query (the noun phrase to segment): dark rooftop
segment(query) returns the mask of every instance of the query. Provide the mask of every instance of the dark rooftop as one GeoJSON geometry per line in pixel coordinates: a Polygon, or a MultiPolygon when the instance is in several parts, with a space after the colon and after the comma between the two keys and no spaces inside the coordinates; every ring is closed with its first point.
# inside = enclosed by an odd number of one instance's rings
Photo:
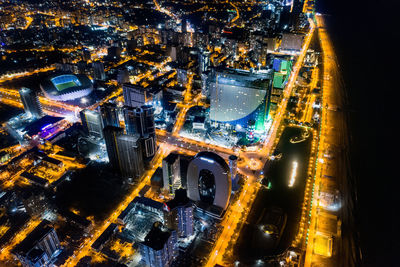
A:
{"type": "Polygon", "coordinates": [[[43,220],[30,234],[13,249],[13,253],[17,253],[21,255],[26,255],[30,250],[36,246],[36,243],[49,233],[53,228],[50,226],[50,222],[46,220],[43,220]]]}
{"type": "Polygon", "coordinates": [[[172,152],[168,155],[168,156],[163,159],[167,162],[167,163],[172,164],[179,158],[179,154],[172,152]]]}
{"type": "Polygon", "coordinates": [[[155,250],[159,250],[163,249],[164,246],[171,234],[172,233],[167,230],[168,231],[163,231],[161,228],[161,223],[156,221],[153,225],[153,226],[149,232],[146,236],[144,242],[143,240],[142,244],[155,250]]]}
{"type": "Polygon", "coordinates": [[[180,206],[186,206],[184,205],[190,204],[190,200],[187,196],[187,190],[185,189],[177,189],[175,192],[175,196],[173,200],[167,202],[166,204],[168,207],[168,208],[172,210],[173,209],[180,206]]]}

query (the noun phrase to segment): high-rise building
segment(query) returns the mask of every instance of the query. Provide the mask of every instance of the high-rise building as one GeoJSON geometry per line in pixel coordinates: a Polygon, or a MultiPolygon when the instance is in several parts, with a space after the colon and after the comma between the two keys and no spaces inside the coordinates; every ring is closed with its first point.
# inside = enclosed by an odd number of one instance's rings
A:
{"type": "Polygon", "coordinates": [[[37,118],[41,118],[43,115],[42,107],[40,103],[39,99],[35,92],[28,88],[24,87],[19,90],[20,97],[24,107],[25,112],[30,115],[37,118]]]}
{"type": "Polygon", "coordinates": [[[111,164],[115,169],[119,169],[118,148],[117,137],[123,134],[123,129],[119,127],[111,126],[106,126],[103,130],[103,134],[105,141],[107,151],[108,155],[109,161],[111,164]]]}
{"type": "Polygon", "coordinates": [[[124,118],[126,127],[126,131],[128,135],[137,134],[141,137],[140,138],[142,147],[143,157],[145,161],[149,161],[154,155],[156,151],[156,139],[154,117],[154,108],[149,105],[145,105],[139,108],[124,107],[124,118]]]}
{"type": "Polygon", "coordinates": [[[121,175],[124,177],[137,179],[143,174],[144,170],[140,140],[138,135],[128,135],[124,134],[117,137],[118,155],[119,164],[121,175]]]}
{"type": "Polygon", "coordinates": [[[143,157],[142,148],[140,142],[139,135],[131,135],[123,134],[123,129],[119,127],[108,126],[103,129],[104,137],[109,160],[114,169],[118,170],[124,178],[131,178],[135,179],[140,177],[144,173],[143,157]]]}
{"type": "Polygon", "coordinates": [[[99,61],[94,61],[96,62],[92,62],[93,71],[94,73],[94,77],[92,77],[96,80],[99,80],[104,81],[106,78],[104,67],[103,63],[99,61]]]}
{"type": "Polygon", "coordinates": [[[170,194],[174,194],[175,190],[179,188],[181,186],[180,167],[180,158],[179,154],[171,152],[167,157],[166,157],[162,160],[163,180],[164,189],[170,194]]]}
{"type": "Polygon", "coordinates": [[[53,227],[50,226],[50,221],[44,220],[13,249],[12,253],[19,259],[23,266],[35,267],[42,266],[48,266],[53,258],[58,255],[58,251],[60,250],[61,246],[57,235],[53,227]]]}
{"type": "Polygon", "coordinates": [[[155,222],[153,226],[150,231],[146,236],[144,241],[139,243],[139,250],[142,257],[142,260],[145,265],[151,267],[167,267],[171,265],[177,254],[176,243],[176,232],[167,229],[163,229],[163,225],[159,222],[155,222]]]}
{"type": "Polygon", "coordinates": [[[94,111],[87,109],[85,109],[80,112],[80,115],[83,127],[87,135],[88,135],[100,138],[104,137],[103,136],[103,125],[102,118],[99,112],[98,111],[94,111]]]}
{"type": "Polygon", "coordinates": [[[267,117],[269,113],[269,108],[272,85],[273,74],[273,70],[252,72],[248,71],[222,68],[212,72],[207,82],[209,83],[210,105],[210,120],[216,123],[228,124],[234,126],[239,125],[243,127],[247,127],[250,120],[256,121],[255,128],[256,131],[264,131],[267,117]]]}
{"type": "Polygon", "coordinates": [[[199,73],[200,75],[204,72],[208,70],[210,63],[210,52],[208,51],[201,51],[203,50],[199,51],[199,60],[198,58],[199,64],[199,73]]]}
{"type": "Polygon", "coordinates": [[[170,228],[174,229],[178,232],[178,236],[183,238],[191,236],[194,234],[193,206],[190,200],[187,196],[187,193],[185,189],[179,189],[175,191],[175,196],[173,200],[167,202],[166,205],[169,211],[169,215],[167,220],[170,228]]]}
{"type": "Polygon", "coordinates": [[[100,111],[103,122],[103,125],[104,127],[109,126],[119,127],[120,125],[119,123],[118,110],[117,106],[113,103],[112,103],[107,102],[100,106],[100,111]]]}
{"type": "Polygon", "coordinates": [[[130,135],[137,134],[138,132],[136,110],[137,109],[132,107],[126,106],[125,105],[123,109],[124,117],[125,129],[127,134],[130,135]]]}
{"type": "Polygon", "coordinates": [[[149,105],[145,105],[140,108],[136,108],[137,126],[137,131],[140,136],[142,141],[144,160],[147,161],[151,160],[155,153],[157,149],[155,129],[154,116],[154,108],[149,105]]]}

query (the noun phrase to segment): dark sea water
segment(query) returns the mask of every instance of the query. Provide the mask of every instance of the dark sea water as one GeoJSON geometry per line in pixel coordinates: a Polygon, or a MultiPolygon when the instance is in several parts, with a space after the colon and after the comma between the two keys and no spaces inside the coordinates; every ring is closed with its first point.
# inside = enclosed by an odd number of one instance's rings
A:
{"type": "Polygon", "coordinates": [[[327,18],[328,30],[333,43],[349,98],[349,105],[346,110],[349,114],[349,121],[351,141],[350,149],[351,157],[351,171],[354,177],[356,186],[356,206],[353,212],[359,236],[358,243],[362,253],[362,266],[399,266],[398,261],[393,260],[398,253],[399,241],[394,237],[398,232],[398,222],[394,218],[399,209],[388,203],[399,203],[393,199],[397,193],[394,179],[384,179],[396,175],[397,152],[392,142],[397,139],[395,130],[398,113],[398,99],[396,90],[399,86],[397,81],[398,77],[398,60],[394,61],[394,54],[398,54],[392,48],[399,40],[398,20],[399,16],[395,1],[369,1],[319,0],[317,4],[317,12],[330,15],[327,18]]]}

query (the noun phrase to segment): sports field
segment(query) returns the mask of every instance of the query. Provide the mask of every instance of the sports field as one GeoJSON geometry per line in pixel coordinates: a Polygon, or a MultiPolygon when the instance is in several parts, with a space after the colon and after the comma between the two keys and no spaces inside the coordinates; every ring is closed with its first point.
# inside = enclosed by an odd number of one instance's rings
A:
{"type": "Polygon", "coordinates": [[[68,88],[77,86],[77,84],[73,81],[68,81],[68,82],[56,84],[54,84],[58,91],[63,91],[63,90],[68,88]]]}

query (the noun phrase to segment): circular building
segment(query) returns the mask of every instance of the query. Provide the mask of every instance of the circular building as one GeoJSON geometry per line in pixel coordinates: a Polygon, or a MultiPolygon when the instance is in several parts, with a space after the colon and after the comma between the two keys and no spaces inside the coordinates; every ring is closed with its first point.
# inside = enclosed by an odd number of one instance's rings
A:
{"type": "Polygon", "coordinates": [[[223,210],[227,208],[231,192],[231,176],[228,164],[225,161],[222,157],[212,152],[205,152],[207,151],[198,153],[188,165],[187,180],[188,197],[194,201],[197,201],[207,206],[215,206],[223,210]]]}
{"type": "Polygon", "coordinates": [[[85,75],[79,74],[78,75],[72,74],[63,74],[61,75],[54,75],[49,77],[44,81],[40,85],[41,90],[46,97],[52,100],[61,101],[67,101],[72,100],[83,97],[89,95],[93,91],[93,87],[92,83],[89,78],[85,75]]]}

